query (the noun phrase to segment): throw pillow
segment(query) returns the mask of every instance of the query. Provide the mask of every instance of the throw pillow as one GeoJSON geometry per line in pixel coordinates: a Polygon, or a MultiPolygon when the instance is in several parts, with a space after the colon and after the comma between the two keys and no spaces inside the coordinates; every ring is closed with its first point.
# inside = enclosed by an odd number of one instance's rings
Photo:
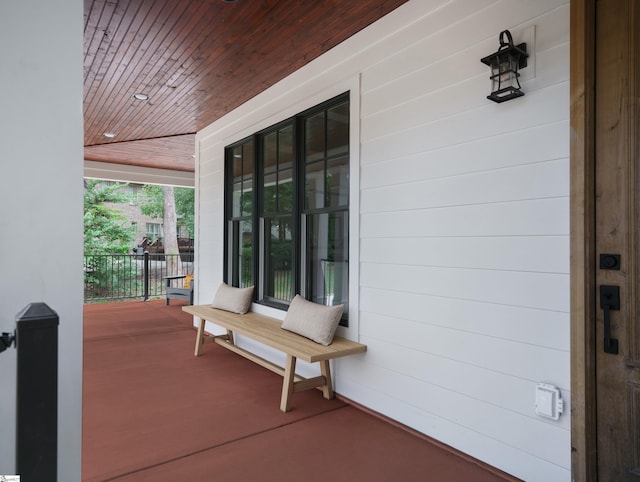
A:
{"type": "Polygon", "coordinates": [[[248,312],[252,300],[254,287],[240,288],[229,286],[223,282],[219,287],[215,295],[212,305],[212,307],[240,314],[244,314],[248,312]]]}
{"type": "Polygon", "coordinates": [[[309,301],[297,294],[292,300],[281,328],[297,333],[323,345],[330,345],[332,342],[345,305],[327,306],[309,301]]]}

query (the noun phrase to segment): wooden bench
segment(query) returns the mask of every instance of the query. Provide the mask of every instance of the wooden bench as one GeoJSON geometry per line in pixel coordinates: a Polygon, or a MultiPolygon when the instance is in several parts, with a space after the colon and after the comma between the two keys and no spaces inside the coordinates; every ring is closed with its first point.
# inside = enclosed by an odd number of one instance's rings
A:
{"type": "Polygon", "coordinates": [[[331,378],[329,360],[366,351],[367,346],[337,336],[328,347],[281,328],[282,321],[267,316],[252,312],[241,315],[213,308],[208,305],[198,305],[194,306],[183,306],[182,310],[200,318],[195,347],[195,356],[199,356],[201,345],[214,342],[284,377],[280,408],[284,412],[289,411],[292,393],[321,386],[324,398],[331,400],[334,396],[331,378]],[[234,333],[243,335],[287,354],[285,367],[283,368],[240,347],[235,344],[234,333]],[[297,358],[310,363],[319,362],[321,375],[310,379],[305,379],[295,374],[297,358]],[[204,332],[205,320],[209,321],[226,329],[226,335],[209,335],[204,332]]]}

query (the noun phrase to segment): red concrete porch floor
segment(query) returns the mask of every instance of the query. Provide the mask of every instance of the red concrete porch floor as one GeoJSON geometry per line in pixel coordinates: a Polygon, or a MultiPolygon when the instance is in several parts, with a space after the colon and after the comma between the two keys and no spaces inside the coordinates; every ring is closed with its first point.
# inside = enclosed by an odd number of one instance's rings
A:
{"type": "Polygon", "coordinates": [[[516,480],[493,468],[338,399],[325,401],[319,389],[296,393],[293,399],[293,410],[285,414],[279,410],[281,377],[217,345],[206,345],[202,357],[193,357],[195,335],[191,317],[183,313],[179,302],[167,307],[162,301],[85,305],[84,319],[83,454],[83,481],[282,481],[410,481],[483,482],[516,480]]]}

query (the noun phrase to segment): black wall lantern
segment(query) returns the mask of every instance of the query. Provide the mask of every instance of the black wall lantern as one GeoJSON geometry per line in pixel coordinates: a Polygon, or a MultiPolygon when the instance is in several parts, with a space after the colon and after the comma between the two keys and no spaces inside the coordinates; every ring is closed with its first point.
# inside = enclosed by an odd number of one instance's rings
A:
{"type": "Polygon", "coordinates": [[[524,95],[519,82],[520,75],[518,71],[527,66],[527,56],[526,43],[522,43],[516,46],[513,45],[513,39],[509,29],[501,32],[499,37],[500,47],[498,51],[488,56],[481,59],[481,62],[489,66],[491,70],[492,92],[487,98],[495,102],[499,103],[519,97],[524,95]]]}

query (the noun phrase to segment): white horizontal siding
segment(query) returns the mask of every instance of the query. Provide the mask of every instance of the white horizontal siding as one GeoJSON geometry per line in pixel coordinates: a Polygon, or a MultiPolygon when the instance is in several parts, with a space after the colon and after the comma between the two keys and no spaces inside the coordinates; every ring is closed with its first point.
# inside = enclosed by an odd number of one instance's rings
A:
{"type": "MultiPolygon", "coordinates": [[[[570,444],[570,434],[565,430],[554,429],[547,424],[545,433],[528,435],[524,426],[512,417],[503,417],[501,413],[488,413],[480,403],[472,400],[465,401],[465,397],[450,398],[441,390],[425,390],[415,379],[391,371],[385,368],[358,362],[345,363],[341,361],[341,372],[348,382],[343,381],[336,387],[341,393],[355,400],[371,400],[369,407],[382,413],[394,413],[397,420],[460,450],[476,457],[511,474],[518,474],[525,481],[553,481],[570,480],[570,470],[564,462],[559,464],[540,456],[539,450],[527,451],[532,447],[536,449],[548,442],[562,453],[570,444]],[[510,422],[514,436],[521,435],[520,443],[502,442],[483,432],[482,427],[471,426],[483,418],[485,424],[504,427],[510,422]],[[436,407],[429,401],[436,399],[445,406],[436,407]],[[433,412],[424,408],[432,408],[433,412]]],[[[489,425],[488,432],[493,431],[489,425]]]]}
{"type": "MultiPolygon", "coordinates": [[[[566,415],[557,422],[542,419],[533,413],[535,385],[542,381],[559,386],[567,402],[570,398],[569,342],[568,121],[568,7],[549,2],[494,2],[436,30],[422,39],[413,38],[409,47],[362,72],[360,334],[369,347],[368,357],[348,365],[347,370],[357,367],[358,381],[344,387],[347,392],[368,386],[380,397],[399,397],[417,412],[411,419],[431,418],[438,423],[425,431],[458,448],[469,446],[470,433],[489,438],[482,444],[511,446],[519,455],[512,461],[484,459],[505,469],[517,459],[522,463],[513,473],[527,480],[568,480],[570,475],[570,418],[566,415]],[[526,95],[521,101],[498,105],[487,101],[487,70],[477,60],[492,50],[494,39],[486,36],[486,25],[494,25],[496,32],[509,27],[517,40],[518,32],[535,31],[534,71],[523,85],[526,95]],[[464,432],[454,436],[454,425],[464,432]]],[[[474,445],[470,453],[478,456],[484,449],[474,445]]]]}
{"type": "MultiPolygon", "coordinates": [[[[395,349],[389,348],[380,353],[373,349],[367,359],[373,363],[382,360],[388,360],[391,364],[379,362],[379,366],[383,366],[408,375],[415,376],[410,359],[423,359],[422,363],[417,364],[413,367],[418,373],[426,369],[431,377],[444,378],[450,376],[451,372],[432,371],[432,364],[424,363],[424,360],[443,359],[465,365],[478,376],[472,381],[464,377],[457,380],[457,384],[470,387],[477,383],[487,383],[494,380],[497,374],[504,375],[500,378],[505,382],[504,390],[514,389],[508,385],[514,383],[516,378],[530,382],[526,392],[514,390],[518,395],[518,401],[527,400],[527,404],[512,408],[534,417],[530,406],[535,386],[530,383],[542,380],[555,384],[563,390],[569,390],[569,357],[567,352],[542,346],[509,340],[503,338],[462,331],[446,326],[440,326],[430,323],[431,317],[429,311],[425,309],[423,321],[412,321],[369,313],[362,313],[362,335],[372,343],[374,339],[381,343],[393,344],[395,349]],[[541,361],[533,366],[529,361],[533,359],[541,361]],[[397,355],[401,353],[393,363],[389,357],[397,355]]],[[[495,392],[492,397],[484,399],[504,407],[504,398],[495,398],[495,392]]],[[[471,317],[470,322],[482,323],[481,319],[471,317]]],[[[446,325],[446,318],[439,322],[446,325]]],[[[563,420],[562,424],[567,424],[568,420],[563,420]]]]}
{"type": "MultiPolygon", "coordinates": [[[[208,302],[222,277],[223,245],[223,147],[348,89],[357,126],[352,133],[352,216],[354,220],[352,249],[351,328],[340,333],[368,344],[368,353],[335,361],[334,375],[337,392],[527,481],[570,481],[569,258],[569,6],[566,0],[411,0],[395,11],[197,134],[199,148],[198,265],[200,302],[208,302]],[[525,97],[499,105],[487,100],[489,70],[479,59],[498,49],[499,31],[509,28],[517,43],[526,36],[532,63],[523,73],[525,97]],[[557,385],[566,401],[566,413],[556,422],[534,414],[534,390],[538,381],[557,385]]],[[[279,355],[244,341],[248,346],[275,361],[282,361],[279,355]]],[[[305,372],[315,374],[315,367],[304,367],[305,372]]]]}
{"type": "Polygon", "coordinates": [[[569,126],[566,120],[532,127],[516,131],[512,131],[491,137],[464,142],[406,156],[381,161],[363,166],[361,176],[361,187],[363,191],[383,185],[395,185],[425,179],[431,179],[528,164],[556,159],[567,158],[569,154],[566,140],[569,135],[569,126]],[[496,145],[500,145],[500,155],[496,154],[496,145]],[[400,162],[403,168],[397,169],[400,162]]]}
{"type": "MultiPolygon", "coordinates": [[[[385,56],[364,70],[362,87],[364,96],[382,86],[395,84],[399,85],[414,76],[429,77],[425,73],[431,67],[463,52],[473,52],[473,55],[460,62],[448,70],[450,84],[481,73],[488,80],[488,68],[481,63],[479,59],[499,49],[498,36],[502,30],[508,29],[515,35],[514,42],[519,42],[517,34],[529,26],[554,22],[546,32],[547,36],[540,45],[540,51],[550,48],[549,41],[554,45],[568,41],[568,3],[554,0],[539,0],[533,1],[513,0],[492,1],[482,0],[464,0],[449,2],[425,17],[414,17],[415,22],[395,34],[391,47],[388,51],[380,50],[380,54],[385,56]],[[562,15],[565,21],[555,22],[555,15],[562,15]],[[469,66],[473,68],[468,71],[464,70],[469,66]]],[[[400,99],[420,97],[429,93],[429,87],[422,90],[396,92],[395,97],[400,99]]],[[[371,108],[363,106],[362,116],[367,117],[378,105],[374,104],[371,108]]],[[[392,101],[386,100],[387,105],[392,105],[392,101]]]]}
{"type": "Polygon", "coordinates": [[[412,211],[367,213],[361,215],[361,227],[362,237],[386,237],[391,234],[398,237],[455,236],[543,236],[568,235],[569,211],[568,198],[563,197],[476,205],[467,205],[426,209],[415,207],[412,211]]]}
{"type": "Polygon", "coordinates": [[[569,247],[569,236],[474,237],[476,236],[459,237],[411,238],[390,236],[385,238],[372,238],[362,245],[361,254],[361,261],[365,263],[373,263],[383,258],[385,263],[403,265],[461,268],[509,271],[568,273],[569,247]]]}
{"type": "Polygon", "coordinates": [[[512,201],[517,201],[565,196],[569,173],[566,158],[509,168],[505,168],[450,177],[417,181],[370,189],[362,191],[361,202],[362,213],[411,210],[416,207],[427,208],[512,201]]]}
{"type": "MultiPolygon", "coordinates": [[[[569,343],[569,317],[567,313],[468,300],[450,299],[422,294],[371,288],[362,288],[361,299],[361,310],[368,313],[438,326],[454,330],[545,347],[558,350],[565,350],[569,343]]],[[[379,331],[378,336],[383,338],[388,332],[379,331]]]]}
{"type": "MultiPolygon", "coordinates": [[[[362,148],[362,164],[367,165],[385,160],[402,158],[414,154],[442,148],[470,141],[495,137],[533,127],[568,120],[568,107],[557,101],[558,98],[568,98],[568,81],[529,94],[527,98],[500,104],[490,103],[471,111],[439,119],[423,124],[411,126],[401,131],[396,131],[363,143],[362,148]],[[521,107],[525,102],[527,106],[526,112],[521,107]]],[[[489,89],[485,89],[477,95],[487,95],[489,89]]],[[[363,126],[363,137],[366,136],[366,126],[363,126]]],[[[498,155],[498,143],[493,155],[498,155]]]]}
{"type": "MultiPolygon", "coordinates": [[[[425,380],[423,374],[439,369],[444,370],[449,366],[430,366],[431,359],[416,351],[404,350],[401,356],[377,356],[359,370],[359,382],[368,385],[376,378],[376,389],[389,395],[395,395],[404,399],[426,415],[431,414],[464,427],[470,431],[480,433],[489,438],[520,449],[553,464],[561,466],[564,462],[564,445],[570,440],[569,430],[549,423],[541,423],[535,418],[505,409],[503,405],[508,403],[508,399],[499,404],[484,401],[467,393],[486,391],[493,401],[509,391],[505,386],[501,387],[483,386],[476,381],[469,383],[473,387],[464,386],[465,393],[425,380]],[[518,427],[520,430],[505,430],[503,426],[518,427]],[[546,444],[540,444],[538,440],[547,440],[546,444]],[[409,364],[414,370],[407,371],[409,364]],[[400,366],[404,360],[406,367],[400,366]],[[502,420],[499,424],[495,420],[502,420]]],[[[363,341],[370,343],[376,354],[384,355],[390,353],[390,347],[383,342],[365,337],[363,341]]],[[[455,377],[458,372],[465,375],[465,372],[456,370],[450,374],[455,377]]],[[[533,399],[533,390],[529,392],[533,399]]],[[[511,381],[505,380],[511,385],[511,381]]]]}
{"type": "Polygon", "coordinates": [[[383,264],[379,263],[361,263],[361,286],[381,289],[385,288],[403,292],[425,294],[447,298],[477,301],[547,310],[569,312],[569,276],[564,274],[487,270],[476,270],[461,268],[449,268],[383,264]]]}

